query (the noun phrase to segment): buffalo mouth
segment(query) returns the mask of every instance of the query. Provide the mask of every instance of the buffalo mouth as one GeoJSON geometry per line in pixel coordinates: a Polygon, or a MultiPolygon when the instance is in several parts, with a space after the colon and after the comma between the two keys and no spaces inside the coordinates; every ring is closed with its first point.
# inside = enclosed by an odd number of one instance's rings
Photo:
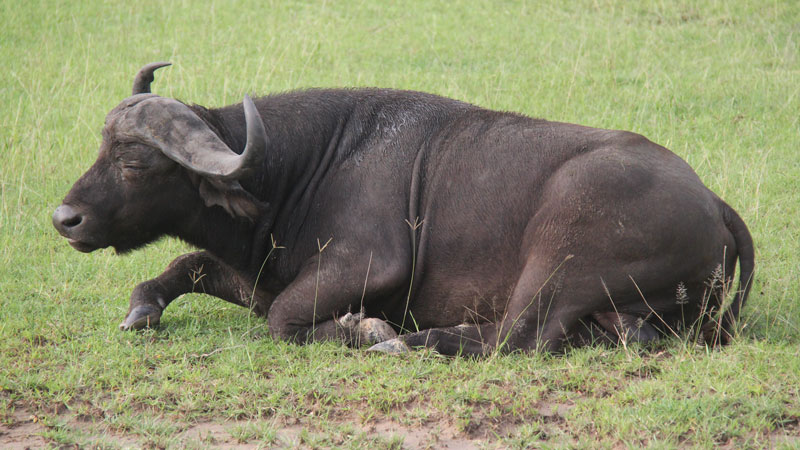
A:
{"type": "Polygon", "coordinates": [[[99,248],[98,246],[85,242],[76,240],[71,238],[66,238],[70,246],[79,251],[85,253],[89,253],[99,248]]]}

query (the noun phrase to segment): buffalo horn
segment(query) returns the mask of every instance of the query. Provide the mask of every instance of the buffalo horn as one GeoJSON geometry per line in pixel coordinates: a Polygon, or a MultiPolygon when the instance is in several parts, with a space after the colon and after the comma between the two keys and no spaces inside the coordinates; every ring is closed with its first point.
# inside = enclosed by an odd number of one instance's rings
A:
{"type": "Polygon", "coordinates": [[[245,147],[240,156],[225,146],[226,152],[220,152],[211,160],[210,164],[200,165],[202,160],[198,157],[196,166],[189,168],[197,173],[225,181],[236,180],[252,169],[259,167],[266,154],[267,136],[260,114],[249,96],[245,95],[243,103],[246,125],[246,134],[247,138],[245,147]]]}
{"type": "Polygon", "coordinates": [[[137,74],[134,81],[132,91],[133,95],[151,92],[150,85],[154,78],[153,72],[160,68],[171,65],[169,62],[156,62],[148,64],[141,69],[137,74]]]}
{"type": "Polygon", "coordinates": [[[129,108],[117,122],[117,131],[122,135],[128,135],[160,149],[166,156],[199,175],[223,182],[237,180],[250,171],[259,167],[265,157],[268,139],[259,113],[250,97],[245,95],[243,105],[246,124],[246,132],[247,140],[243,152],[239,155],[230,148],[187,106],[177,100],[155,96],[144,99],[129,108]]]}

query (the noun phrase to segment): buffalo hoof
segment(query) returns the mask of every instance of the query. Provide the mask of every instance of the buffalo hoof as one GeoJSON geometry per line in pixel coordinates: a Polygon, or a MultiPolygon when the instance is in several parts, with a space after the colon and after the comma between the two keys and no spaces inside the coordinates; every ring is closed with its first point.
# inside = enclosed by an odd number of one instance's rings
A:
{"type": "Polygon", "coordinates": [[[340,326],[348,329],[352,329],[356,327],[361,320],[365,318],[364,313],[358,313],[354,314],[349,312],[343,316],[339,317],[337,320],[340,326]]]}
{"type": "Polygon", "coordinates": [[[158,307],[149,305],[142,305],[135,307],[130,311],[125,319],[119,326],[120,330],[124,331],[129,330],[141,329],[149,327],[153,327],[159,324],[162,311],[158,307]]]}
{"type": "Polygon", "coordinates": [[[376,318],[366,318],[363,313],[352,314],[348,313],[337,320],[339,325],[350,330],[352,334],[351,341],[351,345],[357,347],[361,346],[372,345],[395,338],[398,336],[395,330],[384,321],[376,318]]]}
{"type": "Polygon", "coordinates": [[[367,351],[370,352],[379,352],[389,354],[398,354],[410,352],[410,347],[401,340],[397,338],[384,341],[370,347],[367,351]]]}
{"type": "Polygon", "coordinates": [[[391,340],[396,339],[398,335],[394,329],[384,321],[376,318],[367,318],[361,320],[358,325],[358,330],[360,342],[361,345],[371,345],[380,343],[391,340]]]}

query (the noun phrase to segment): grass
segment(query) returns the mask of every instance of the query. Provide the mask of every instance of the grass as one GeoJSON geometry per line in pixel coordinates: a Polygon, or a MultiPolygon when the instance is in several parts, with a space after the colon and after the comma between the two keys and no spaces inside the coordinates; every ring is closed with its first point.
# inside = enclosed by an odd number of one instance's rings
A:
{"type": "Polygon", "coordinates": [[[798,143],[800,9],[792,1],[776,1],[520,2],[513,1],[385,2],[74,2],[50,1],[0,2],[3,30],[0,35],[0,219],[0,444],[28,425],[44,444],[110,447],[201,447],[242,443],[270,447],[389,447],[464,444],[509,447],[800,447],[800,301],[800,241],[795,225],[800,206],[798,143]],[[198,295],[188,295],[169,306],[160,329],[122,334],[115,329],[126,313],[129,293],[137,283],[157,275],[172,258],[188,250],[185,244],[168,239],[122,258],[105,249],[86,256],[73,251],[53,230],[49,217],[71,185],[94,160],[105,114],[130,92],[133,76],[142,64],[169,59],[175,66],[160,71],[153,87],[156,93],[214,107],[240,101],[245,93],[265,93],[312,86],[380,86],[429,91],[490,107],[556,120],[640,132],[685,158],[709,187],[731,204],[748,223],[757,247],[757,278],[742,319],[746,326],[731,347],[713,351],[671,338],[654,349],[597,347],[572,350],[562,356],[514,354],[478,360],[448,359],[426,351],[399,358],[371,355],[332,344],[300,347],[272,341],[262,321],[249,319],[246,310],[198,295]]]}

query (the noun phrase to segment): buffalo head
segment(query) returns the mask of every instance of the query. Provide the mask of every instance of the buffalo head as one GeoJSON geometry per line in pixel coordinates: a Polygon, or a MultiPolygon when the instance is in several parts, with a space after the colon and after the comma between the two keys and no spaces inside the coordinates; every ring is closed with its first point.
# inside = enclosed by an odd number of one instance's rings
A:
{"type": "Polygon", "coordinates": [[[247,132],[245,148],[240,154],[234,151],[187,105],[176,100],[151,94],[150,87],[154,71],[169,63],[153,63],[142,68],[135,78],[132,96],[125,99],[107,115],[103,132],[103,139],[96,162],[75,184],[53,215],[53,225],[78,251],[87,252],[112,245],[118,252],[125,252],[151,242],[164,234],[177,233],[176,224],[189,222],[203,208],[218,205],[223,207],[230,215],[254,220],[258,213],[258,201],[242,189],[239,181],[260,168],[266,152],[267,137],[260,115],[251,99],[245,96],[243,105],[247,132]]]}

